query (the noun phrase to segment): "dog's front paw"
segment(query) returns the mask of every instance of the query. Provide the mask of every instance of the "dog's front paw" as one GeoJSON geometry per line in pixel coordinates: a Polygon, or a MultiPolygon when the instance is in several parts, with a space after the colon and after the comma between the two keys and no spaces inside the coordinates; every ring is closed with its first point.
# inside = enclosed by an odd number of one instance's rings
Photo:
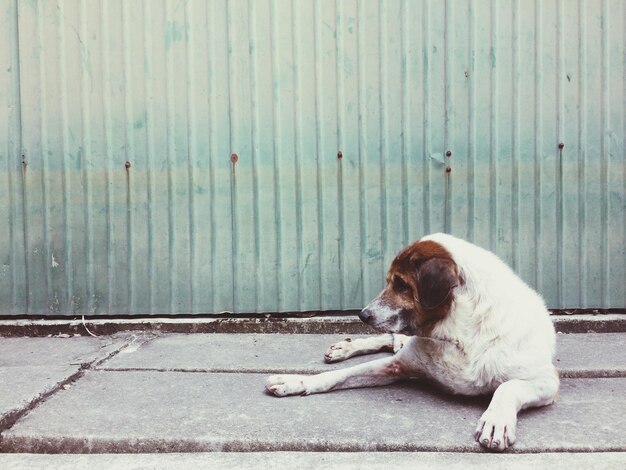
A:
{"type": "Polygon", "coordinates": [[[294,375],[275,375],[269,377],[266,381],[266,390],[275,396],[282,397],[292,395],[307,395],[306,388],[304,383],[306,376],[294,375]]]}
{"type": "Polygon", "coordinates": [[[346,338],[346,339],[330,346],[327,350],[324,355],[325,362],[330,363],[338,362],[347,359],[352,356],[353,350],[353,346],[351,338],[346,338]]]}
{"type": "Polygon", "coordinates": [[[510,411],[488,408],[483,414],[480,419],[475,434],[475,438],[481,446],[494,451],[503,451],[514,444],[516,438],[515,434],[516,426],[516,413],[512,410],[510,411]]]}

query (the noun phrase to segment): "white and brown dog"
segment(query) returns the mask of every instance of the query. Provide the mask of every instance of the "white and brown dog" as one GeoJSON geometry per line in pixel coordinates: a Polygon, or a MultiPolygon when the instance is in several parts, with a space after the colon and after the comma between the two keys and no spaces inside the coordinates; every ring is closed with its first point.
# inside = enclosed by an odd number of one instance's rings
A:
{"type": "Polygon", "coordinates": [[[330,347],[325,356],[326,362],[337,362],[353,356],[391,349],[395,355],[344,369],[326,372],[316,375],[276,375],[268,378],[266,389],[276,396],[319,393],[339,389],[385,385],[405,378],[427,378],[451,393],[469,395],[494,394],[490,404],[478,422],[475,438],[482,446],[494,450],[504,450],[515,442],[517,414],[522,409],[547,405],[554,402],[559,386],[558,374],[552,363],[555,346],[555,332],[543,299],[528,286],[497,256],[470,243],[446,234],[434,234],[423,238],[399,253],[393,261],[387,276],[386,288],[359,314],[362,321],[389,334],[368,338],[342,341],[330,347]]]}

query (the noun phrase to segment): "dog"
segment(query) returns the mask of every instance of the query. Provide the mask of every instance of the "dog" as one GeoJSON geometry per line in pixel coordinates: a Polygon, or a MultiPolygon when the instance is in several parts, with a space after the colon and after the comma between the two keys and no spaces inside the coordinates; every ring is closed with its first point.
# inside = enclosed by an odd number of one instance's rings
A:
{"type": "Polygon", "coordinates": [[[377,336],[342,341],[331,346],[325,353],[326,363],[338,362],[353,356],[393,349],[394,355],[344,369],[325,372],[317,375],[274,375],[267,379],[266,390],[275,396],[306,395],[340,389],[386,385],[398,380],[412,378],[425,379],[454,394],[471,395],[493,394],[489,405],[479,420],[474,436],[481,446],[494,451],[504,451],[516,441],[517,414],[520,410],[553,404],[559,390],[559,375],[553,364],[555,345],[555,331],[543,299],[494,254],[475,245],[447,234],[438,233],[424,237],[403,250],[395,257],[388,272],[384,289],[358,314],[362,321],[385,334],[377,336]]]}

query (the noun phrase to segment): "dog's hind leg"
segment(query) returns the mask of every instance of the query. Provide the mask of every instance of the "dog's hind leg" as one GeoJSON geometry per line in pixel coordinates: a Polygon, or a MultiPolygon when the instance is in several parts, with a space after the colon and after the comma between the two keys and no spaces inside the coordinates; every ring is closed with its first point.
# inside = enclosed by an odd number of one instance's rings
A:
{"type": "Polygon", "coordinates": [[[323,356],[327,363],[339,362],[354,356],[361,355],[370,354],[383,351],[396,352],[400,349],[408,337],[404,335],[394,334],[390,333],[386,334],[362,338],[346,339],[330,346],[323,356]]]}
{"type": "Polygon", "coordinates": [[[501,451],[512,445],[516,439],[515,433],[518,412],[523,409],[548,405],[554,403],[559,387],[559,380],[557,370],[553,368],[530,380],[513,379],[501,384],[496,390],[489,406],[480,419],[475,434],[476,440],[484,447],[492,450],[501,451]]]}

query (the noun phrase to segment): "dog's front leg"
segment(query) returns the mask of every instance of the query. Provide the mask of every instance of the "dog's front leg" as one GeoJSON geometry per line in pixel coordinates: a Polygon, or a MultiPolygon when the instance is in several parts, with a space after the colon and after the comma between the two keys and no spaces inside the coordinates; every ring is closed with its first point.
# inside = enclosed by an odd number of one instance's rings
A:
{"type": "Polygon", "coordinates": [[[408,341],[409,337],[404,335],[388,333],[386,334],[353,339],[349,338],[334,344],[329,347],[324,356],[326,362],[331,363],[345,360],[354,356],[374,353],[383,351],[396,352],[400,350],[404,343],[408,341]]]}
{"type": "Polygon", "coordinates": [[[501,384],[496,390],[489,406],[480,419],[475,434],[475,438],[483,447],[493,450],[502,451],[513,444],[516,439],[516,431],[517,413],[523,409],[548,405],[554,402],[559,386],[558,374],[555,369],[551,369],[533,379],[527,380],[514,379],[501,384]]]}
{"type": "Polygon", "coordinates": [[[275,375],[268,378],[266,384],[266,389],[275,396],[300,395],[306,395],[340,389],[379,386],[388,384],[406,377],[408,372],[402,361],[395,355],[354,366],[349,368],[321,373],[316,375],[275,375]]]}

